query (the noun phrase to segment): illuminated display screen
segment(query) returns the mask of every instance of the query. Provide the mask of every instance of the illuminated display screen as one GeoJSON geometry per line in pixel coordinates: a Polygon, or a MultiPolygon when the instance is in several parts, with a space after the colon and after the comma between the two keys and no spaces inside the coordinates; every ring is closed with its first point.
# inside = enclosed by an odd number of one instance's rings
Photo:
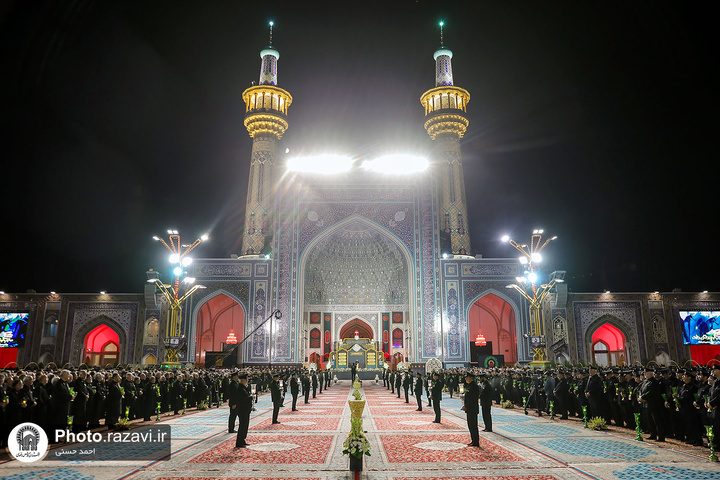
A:
{"type": "Polygon", "coordinates": [[[720,345],[720,311],[698,311],[694,312],[682,311],[679,314],[682,321],[683,335],[683,342],[687,345],[720,345]]]}
{"type": "Polygon", "coordinates": [[[0,313],[0,347],[21,347],[24,343],[29,314],[27,313],[0,313]]]}

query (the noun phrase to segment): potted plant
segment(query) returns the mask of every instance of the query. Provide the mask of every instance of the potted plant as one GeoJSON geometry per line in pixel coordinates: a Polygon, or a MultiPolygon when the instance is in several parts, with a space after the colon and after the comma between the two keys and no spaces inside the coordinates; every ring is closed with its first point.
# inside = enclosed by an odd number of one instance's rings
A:
{"type": "Polygon", "coordinates": [[[363,423],[361,418],[352,417],[351,420],[351,430],[347,438],[343,444],[343,454],[349,456],[350,462],[350,471],[358,472],[363,470],[362,460],[364,455],[370,455],[370,444],[363,432],[363,423]]]}

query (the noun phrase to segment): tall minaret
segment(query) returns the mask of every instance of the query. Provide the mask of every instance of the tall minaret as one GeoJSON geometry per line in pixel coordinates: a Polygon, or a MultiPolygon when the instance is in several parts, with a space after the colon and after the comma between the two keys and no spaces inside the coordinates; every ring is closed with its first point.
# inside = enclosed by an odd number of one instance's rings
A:
{"type": "Polygon", "coordinates": [[[422,95],[420,100],[425,110],[426,121],[424,127],[435,144],[434,159],[438,163],[442,173],[439,179],[441,196],[439,214],[442,250],[457,255],[470,255],[471,249],[468,229],[467,210],[462,161],[459,140],[465,133],[469,122],[465,116],[466,106],[470,99],[470,93],[464,89],[454,86],[451,61],[453,53],[443,46],[443,22],[440,22],[441,34],[441,47],[433,54],[436,65],[436,86],[422,95]]]}
{"type": "Polygon", "coordinates": [[[275,209],[273,190],[278,180],[275,169],[278,142],[288,127],[287,110],[292,102],[292,96],[285,90],[277,87],[277,63],[280,53],[272,47],[272,32],[273,22],[270,22],[270,46],[260,53],[262,61],[259,84],[244,91],[242,97],[246,105],[246,113],[244,123],[253,142],[246,208],[245,228],[243,232],[242,255],[260,254],[271,249],[273,234],[272,228],[275,209]]]}

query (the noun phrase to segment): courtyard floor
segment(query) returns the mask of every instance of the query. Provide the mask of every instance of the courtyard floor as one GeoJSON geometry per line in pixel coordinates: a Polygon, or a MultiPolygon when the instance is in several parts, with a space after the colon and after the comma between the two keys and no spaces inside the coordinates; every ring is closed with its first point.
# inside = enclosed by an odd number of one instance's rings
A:
{"type": "MultiPolygon", "coordinates": [[[[365,458],[362,478],[390,480],[471,479],[496,480],[566,480],[591,478],[625,480],[720,480],[720,465],[707,461],[707,449],[692,449],[635,441],[629,432],[596,432],[584,429],[579,421],[560,422],[525,414],[520,410],[505,410],[493,407],[493,433],[481,433],[481,449],[466,446],[470,439],[459,399],[445,396],[442,403],[442,424],[433,424],[434,415],[425,398],[423,412],[417,412],[413,396],[407,404],[384,388],[364,381],[364,396],[367,401],[363,418],[372,445],[371,456],[365,458]]],[[[350,381],[342,381],[304,405],[300,396],[297,412],[290,412],[290,396],[279,414],[280,425],[272,425],[269,394],[262,396],[252,416],[248,438],[249,449],[234,449],[235,435],[227,432],[228,406],[161,420],[172,427],[172,456],[166,461],[111,460],[110,452],[103,461],[73,462],[46,460],[31,465],[9,460],[0,464],[0,478],[10,480],[44,479],[48,480],[163,479],[171,480],[230,479],[348,479],[348,458],[342,455],[342,443],[350,428],[349,411],[350,381]]]]}

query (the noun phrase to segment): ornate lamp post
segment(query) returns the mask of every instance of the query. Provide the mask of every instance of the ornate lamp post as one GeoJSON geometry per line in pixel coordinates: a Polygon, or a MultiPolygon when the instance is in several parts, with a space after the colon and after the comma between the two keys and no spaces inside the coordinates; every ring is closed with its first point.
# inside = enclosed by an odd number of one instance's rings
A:
{"type": "Polygon", "coordinates": [[[167,285],[160,281],[158,272],[151,270],[147,272],[149,283],[153,283],[168,302],[170,306],[166,331],[166,335],[163,341],[166,351],[164,364],[177,364],[181,353],[186,347],[185,335],[181,334],[182,303],[197,290],[206,288],[205,286],[194,284],[195,278],[187,276],[187,268],[193,261],[187,255],[202,242],[210,239],[206,233],[191,244],[182,244],[177,230],[168,230],[169,238],[169,243],[155,235],[153,239],[160,242],[171,254],[169,258],[171,264],[176,265],[173,269],[174,280],[172,284],[167,285]]]}
{"type": "Polygon", "coordinates": [[[552,241],[556,239],[556,236],[547,239],[543,242],[543,230],[535,229],[532,235],[530,245],[518,243],[506,236],[502,238],[503,242],[507,242],[518,250],[523,255],[518,259],[525,268],[524,275],[516,277],[517,282],[506,286],[519,292],[530,304],[530,344],[533,350],[533,357],[532,366],[543,368],[549,366],[546,350],[546,344],[544,330],[544,324],[542,316],[542,304],[557,282],[563,282],[564,272],[554,272],[547,283],[539,283],[539,277],[535,270],[538,263],[542,261],[541,251],[552,241]]]}

